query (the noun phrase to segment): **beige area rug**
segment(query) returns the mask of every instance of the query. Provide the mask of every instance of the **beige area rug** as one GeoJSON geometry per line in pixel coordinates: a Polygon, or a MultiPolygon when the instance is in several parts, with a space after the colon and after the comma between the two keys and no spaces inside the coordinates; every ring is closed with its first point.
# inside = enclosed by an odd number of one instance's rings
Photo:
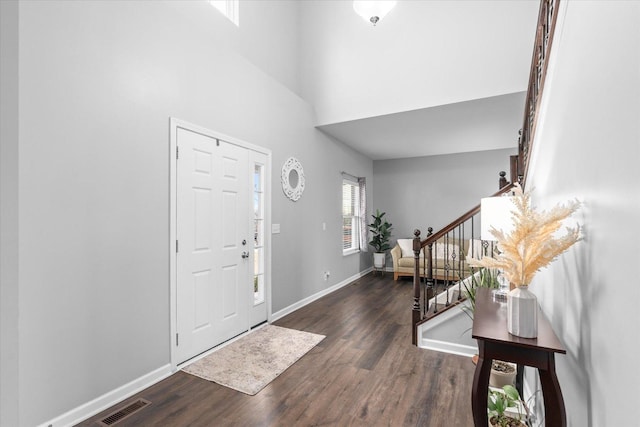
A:
{"type": "Polygon", "coordinates": [[[184,368],[183,371],[202,378],[250,395],[256,394],[325,338],[325,336],[271,325],[267,325],[214,352],[184,368]]]}

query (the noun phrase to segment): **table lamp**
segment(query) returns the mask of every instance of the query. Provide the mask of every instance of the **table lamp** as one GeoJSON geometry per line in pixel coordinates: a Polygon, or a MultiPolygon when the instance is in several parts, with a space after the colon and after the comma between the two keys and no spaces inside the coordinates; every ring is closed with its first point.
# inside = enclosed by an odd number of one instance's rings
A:
{"type": "MultiPolygon", "coordinates": [[[[481,198],[481,241],[497,241],[491,230],[493,228],[500,230],[505,234],[509,234],[514,228],[512,217],[512,212],[515,207],[511,197],[504,195],[504,196],[481,198]]],[[[503,275],[499,270],[497,278],[500,288],[494,291],[494,299],[502,301],[506,301],[507,295],[510,289],[510,285],[507,279],[503,275]]]]}

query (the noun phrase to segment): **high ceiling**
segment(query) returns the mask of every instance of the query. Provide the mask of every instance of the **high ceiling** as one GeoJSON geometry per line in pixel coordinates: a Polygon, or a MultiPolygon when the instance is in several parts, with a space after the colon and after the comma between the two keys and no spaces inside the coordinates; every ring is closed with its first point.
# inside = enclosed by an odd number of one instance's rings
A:
{"type": "Polygon", "coordinates": [[[375,160],[477,151],[515,147],[524,112],[524,92],[528,79],[539,1],[505,1],[468,0],[453,1],[402,1],[375,27],[365,22],[353,12],[351,1],[300,1],[301,95],[315,107],[319,129],[375,160]]]}

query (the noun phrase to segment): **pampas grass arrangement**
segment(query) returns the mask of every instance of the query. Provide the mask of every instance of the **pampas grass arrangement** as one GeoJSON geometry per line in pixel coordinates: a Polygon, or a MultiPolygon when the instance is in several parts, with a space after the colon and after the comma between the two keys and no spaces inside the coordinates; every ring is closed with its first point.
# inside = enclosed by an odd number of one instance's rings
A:
{"type": "Polygon", "coordinates": [[[512,217],[514,228],[512,232],[507,234],[492,227],[491,231],[498,242],[499,253],[495,258],[486,256],[480,259],[468,259],[469,264],[474,267],[496,268],[501,270],[505,278],[513,285],[518,287],[529,285],[537,271],[547,266],[570,247],[581,239],[579,226],[572,228],[566,226],[566,234],[558,237],[556,233],[562,225],[563,221],[574,213],[581,206],[577,200],[573,200],[564,205],[560,204],[548,211],[539,212],[531,207],[530,195],[524,192],[518,183],[514,188],[514,194],[513,201],[515,208],[512,212],[512,217]]]}

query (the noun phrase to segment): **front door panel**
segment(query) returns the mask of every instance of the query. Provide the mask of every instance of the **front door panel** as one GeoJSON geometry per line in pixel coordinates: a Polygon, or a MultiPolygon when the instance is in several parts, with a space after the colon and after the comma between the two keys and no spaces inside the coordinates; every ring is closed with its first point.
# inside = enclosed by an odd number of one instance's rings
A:
{"type": "Polygon", "coordinates": [[[177,240],[176,302],[178,343],[177,350],[177,361],[181,363],[248,329],[251,296],[246,284],[250,283],[251,269],[248,258],[243,258],[243,241],[248,241],[249,233],[248,150],[193,131],[177,128],[177,144],[179,151],[176,174],[177,186],[176,228],[177,240]]]}

